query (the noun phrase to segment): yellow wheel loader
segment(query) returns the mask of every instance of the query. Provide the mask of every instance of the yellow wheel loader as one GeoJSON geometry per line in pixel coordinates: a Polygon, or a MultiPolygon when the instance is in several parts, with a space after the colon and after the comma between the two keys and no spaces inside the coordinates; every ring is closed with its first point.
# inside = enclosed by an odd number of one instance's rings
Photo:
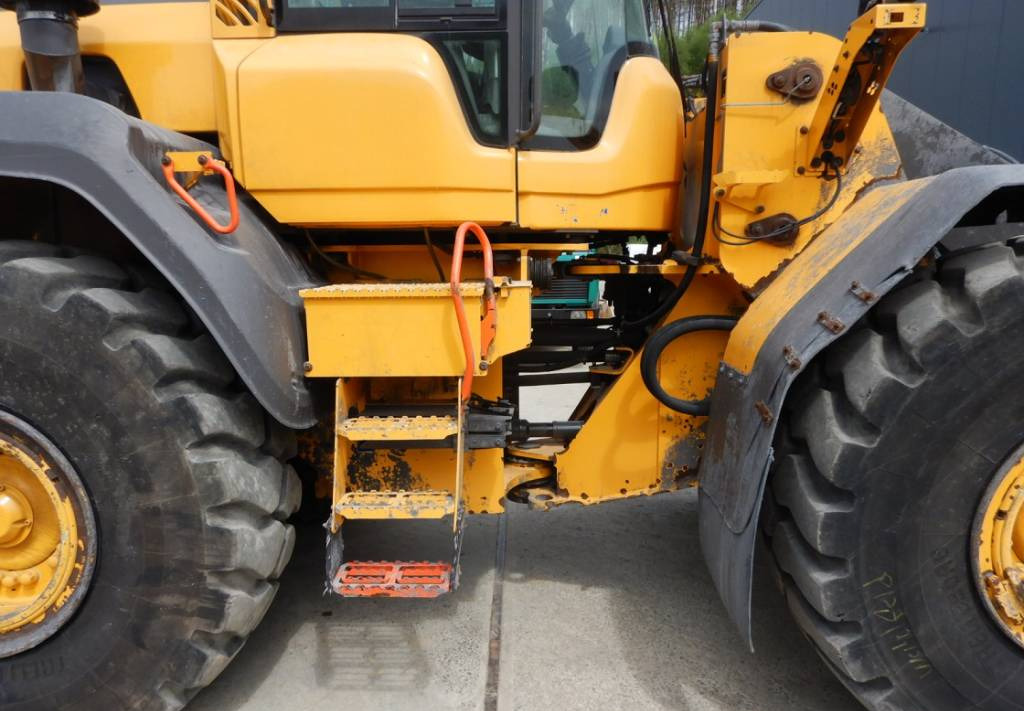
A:
{"type": "Polygon", "coordinates": [[[925,3],[862,2],[843,39],[759,21],[715,23],[704,73],[682,77],[669,33],[668,69],[660,59],[652,19],[665,10],[658,0],[219,0],[199,2],[0,0],[0,105],[0,705],[5,709],[178,709],[220,673],[267,610],[295,541],[288,519],[303,498],[320,500],[327,520],[326,589],[342,597],[429,597],[457,593],[461,537],[473,514],[499,514],[514,504],[549,509],[699,488],[700,536],[706,561],[741,643],[749,644],[754,547],[764,538],[795,621],[849,690],[874,711],[1024,710],[1024,242],[1024,167],[966,166],[908,180],[880,99],[899,53],[927,23],[925,3]],[[367,561],[343,542],[346,520],[434,520],[451,534],[451,546],[390,561],[367,561]],[[521,416],[537,386],[586,383],[567,420],[539,422],[521,416]],[[602,304],[553,310],[551,297],[571,284],[601,291],[602,304]]]}

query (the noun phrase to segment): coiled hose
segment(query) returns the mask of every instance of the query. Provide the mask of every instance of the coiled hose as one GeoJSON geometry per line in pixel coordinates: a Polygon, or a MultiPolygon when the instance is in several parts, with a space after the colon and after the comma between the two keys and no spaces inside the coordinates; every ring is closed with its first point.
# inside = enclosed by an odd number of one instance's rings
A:
{"type": "Polygon", "coordinates": [[[731,331],[738,319],[734,317],[720,316],[692,316],[674,321],[657,330],[649,339],[643,351],[641,359],[640,370],[643,382],[654,397],[668,408],[688,415],[705,416],[710,412],[710,397],[700,400],[687,400],[670,395],[658,380],[657,365],[662,352],[673,341],[688,334],[700,331],[731,331]]]}

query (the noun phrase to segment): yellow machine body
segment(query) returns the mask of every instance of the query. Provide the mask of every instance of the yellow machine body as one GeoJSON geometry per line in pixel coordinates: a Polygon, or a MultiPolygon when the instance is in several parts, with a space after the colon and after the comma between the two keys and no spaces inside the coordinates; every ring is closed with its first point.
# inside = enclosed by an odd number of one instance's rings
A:
{"type": "MultiPolygon", "coordinates": [[[[570,264],[563,276],[587,279],[658,279],[672,288],[687,276],[688,265],[672,256],[688,248],[700,184],[712,184],[704,258],[684,298],[659,320],[665,322],[699,314],[740,319],[734,333],[705,332],[671,343],[657,363],[659,377],[677,397],[701,401],[713,388],[721,359],[747,373],[766,333],[788,308],[788,294],[801,294],[851,248],[818,237],[873,186],[900,178],[900,161],[873,85],[848,119],[833,181],[815,164],[825,132],[834,128],[837,89],[857,67],[850,58],[873,31],[886,31],[891,39],[882,77],[924,20],[923,5],[881,5],[853,25],[845,42],[816,32],[737,33],[727,38],[720,57],[725,82],[706,136],[700,101],[684,109],[678,88],[656,56],[630,56],[617,72],[607,118],[595,144],[574,151],[528,144],[486,145],[472,131],[449,67],[430,41],[401,32],[280,33],[270,25],[257,4],[217,2],[113,5],[80,23],[83,54],[108,58],[117,66],[142,118],[181,131],[212,134],[239,184],[280,224],[313,242],[312,231],[344,237],[318,254],[329,285],[304,291],[308,350],[307,378],[328,378],[337,393],[326,427],[308,433],[304,450],[328,450],[320,493],[332,492],[334,529],[346,518],[432,518],[457,510],[498,513],[512,490],[539,509],[567,502],[588,504],[694,486],[703,445],[705,417],[676,412],[655,399],[641,378],[642,343],[622,347],[619,365],[590,367],[608,385],[577,407],[578,431],[568,440],[468,448],[416,446],[471,434],[458,415],[463,369],[474,398],[495,402],[504,396],[504,364],[531,347],[531,261],[591,251],[604,235],[667,235],[660,260],[628,265],[595,257],[570,264]],[[430,232],[448,230],[468,220],[493,229],[497,324],[492,352],[481,356],[484,276],[478,251],[469,251],[461,293],[467,308],[474,362],[467,369],[445,272],[431,256],[430,232]],[[741,234],[760,217],[817,215],[800,226],[792,239],[736,245],[722,235],[741,234]],[[770,73],[812,63],[823,79],[815,95],[797,100],[765,83],[770,73]],[[423,416],[363,415],[388,402],[435,409],[423,416]],[[705,141],[713,142],[712,172],[702,176],[699,159],[705,141]]],[[[0,90],[24,87],[15,17],[0,14],[0,90]]]]}
{"type": "MultiPolygon", "coordinates": [[[[628,60],[619,75],[607,126],[597,146],[584,152],[526,151],[482,145],[473,138],[444,60],[428,42],[410,34],[338,33],[277,35],[264,21],[248,26],[226,23],[222,3],[174,3],[107,5],[100,14],[80,20],[82,55],[109,58],[121,72],[142,118],[178,131],[215,134],[237,178],[279,222],[316,227],[360,227],[455,226],[469,215],[484,225],[514,224],[526,229],[669,230],[672,226],[680,181],[683,120],[676,87],[658,60],[646,56],[628,60]]],[[[19,90],[25,87],[17,25],[13,13],[0,14],[0,90],[19,90]]]]}
{"type": "MultiPolygon", "coordinates": [[[[309,357],[307,374],[311,377],[391,377],[458,376],[464,371],[464,360],[448,283],[397,283],[393,284],[339,284],[301,291],[306,304],[309,357]]],[[[501,325],[496,334],[493,354],[500,356],[526,348],[530,341],[530,283],[511,282],[503,277],[496,285],[499,321],[501,325]]],[[[464,282],[461,289],[471,323],[480,322],[483,282],[464,282]]],[[[479,333],[473,331],[473,352],[480,353],[479,333]]],[[[475,374],[483,374],[479,363],[475,363],[475,374]]]]}

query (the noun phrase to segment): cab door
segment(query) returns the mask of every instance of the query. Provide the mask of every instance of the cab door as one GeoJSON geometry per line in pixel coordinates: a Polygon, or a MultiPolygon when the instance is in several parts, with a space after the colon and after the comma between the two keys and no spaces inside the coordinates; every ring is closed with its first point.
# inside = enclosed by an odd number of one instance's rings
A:
{"type": "Polygon", "coordinates": [[[659,59],[648,28],[642,0],[541,0],[540,65],[528,78],[542,82],[540,121],[535,134],[521,145],[518,155],[518,200],[519,224],[532,229],[669,231],[676,218],[676,200],[682,175],[683,119],[680,92],[659,59]]]}

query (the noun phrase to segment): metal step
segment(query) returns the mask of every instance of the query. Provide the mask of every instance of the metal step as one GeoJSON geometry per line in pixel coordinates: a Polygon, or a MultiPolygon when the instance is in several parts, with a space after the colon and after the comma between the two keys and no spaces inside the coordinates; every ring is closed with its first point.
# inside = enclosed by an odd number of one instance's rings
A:
{"type": "Polygon", "coordinates": [[[456,416],[395,416],[383,417],[365,416],[346,419],[338,425],[338,434],[351,441],[430,441],[443,440],[457,434],[458,425],[456,416]]]}
{"type": "Polygon", "coordinates": [[[446,563],[388,561],[374,562],[348,562],[340,566],[332,582],[333,591],[344,597],[386,597],[435,598],[452,590],[452,565],[446,563]]]}
{"type": "Polygon", "coordinates": [[[455,504],[454,497],[446,491],[380,491],[355,491],[342,494],[335,506],[335,513],[346,519],[440,519],[455,512],[455,504]]]}

